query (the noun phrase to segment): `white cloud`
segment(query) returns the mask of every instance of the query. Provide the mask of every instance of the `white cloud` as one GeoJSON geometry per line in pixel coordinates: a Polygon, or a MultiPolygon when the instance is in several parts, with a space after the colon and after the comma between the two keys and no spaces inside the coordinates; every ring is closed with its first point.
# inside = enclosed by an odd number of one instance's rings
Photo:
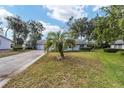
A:
{"type": "Polygon", "coordinates": [[[76,5],[78,6],[70,5],[66,5],[64,6],[61,5],[57,6],[43,6],[49,10],[50,11],[46,14],[52,18],[65,22],[69,20],[68,19],[72,16],[76,17],[74,18],[79,18],[85,16],[87,16],[87,14],[84,10],[84,7],[86,6],[82,6],[76,5]]]}
{"type": "Polygon", "coordinates": [[[99,10],[102,6],[94,6],[93,9],[94,12],[99,10]]]}
{"type": "Polygon", "coordinates": [[[46,36],[48,36],[46,35],[50,32],[56,32],[61,30],[61,28],[59,26],[50,24],[51,23],[47,23],[45,22],[40,20],[39,22],[41,22],[45,28],[44,32],[43,30],[43,35],[46,36]]]}
{"type": "Polygon", "coordinates": [[[8,16],[13,16],[13,14],[3,8],[0,8],[0,17],[3,17],[1,18],[8,16]]]}
{"type": "MultiPolygon", "coordinates": [[[[7,27],[6,29],[7,24],[7,20],[6,22],[5,17],[10,16],[14,16],[14,15],[5,9],[1,7],[0,8],[0,22],[2,22],[2,25],[1,23],[0,27],[2,27],[4,31],[6,31],[7,27]]],[[[9,29],[7,37],[11,39],[12,39],[12,31],[10,30],[9,29]]],[[[3,33],[5,34],[5,32],[3,33]]]]}
{"type": "Polygon", "coordinates": [[[6,22],[5,17],[10,16],[15,16],[13,14],[3,8],[0,8],[0,22],[2,22],[2,25],[1,26],[3,27],[7,25],[7,20],[6,22]]]}

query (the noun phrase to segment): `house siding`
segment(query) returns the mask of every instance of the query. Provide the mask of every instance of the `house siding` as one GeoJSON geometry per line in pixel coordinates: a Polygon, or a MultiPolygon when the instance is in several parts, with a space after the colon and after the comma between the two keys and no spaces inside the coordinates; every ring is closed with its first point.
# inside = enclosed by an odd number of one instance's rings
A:
{"type": "Polygon", "coordinates": [[[38,40],[37,43],[36,47],[38,51],[39,50],[44,50],[45,49],[44,45],[45,47],[45,40],[38,40]]]}
{"type": "Polygon", "coordinates": [[[0,37],[0,49],[11,49],[11,43],[13,43],[9,40],[2,37],[0,37]]]}
{"type": "Polygon", "coordinates": [[[80,45],[76,45],[73,49],[74,50],[80,50],[80,45]]]}
{"type": "Polygon", "coordinates": [[[36,48],[37,46],[37,50],[44,50],[44,45],[37,45],[36,48]]]}
{"type": "Polygon", "coordinates": [[[124,49],[124,45],[122,45],[122,49],[124,49]]]}
{"type": "Polygon", "coordinates": [[[111,45],[111,48],[115,48],[114,45],[111,45]]]}
{"type": "Polygon", "coordinates": [[[118,45],[111,45],[111,48],[118,49],[124,49],[124,45],[120,45],[122,44],[118,45]]]}
{"type": "Polygon", "coordinates": [[[124,41],[122,40],[116,40],[111,46],[111,48],[118,49],[124,49],[124,41]]]}
{"type": "MultiPolygon", "coordinates": [[[[74,47],[73,48],[73,50],[78,51],[80,50],[80,45],[77,45],[74,47]]],[[[65,51],[71,51],[72,49],[72,48],[67,47],[69,48],[65,49],[65,51]]]]}

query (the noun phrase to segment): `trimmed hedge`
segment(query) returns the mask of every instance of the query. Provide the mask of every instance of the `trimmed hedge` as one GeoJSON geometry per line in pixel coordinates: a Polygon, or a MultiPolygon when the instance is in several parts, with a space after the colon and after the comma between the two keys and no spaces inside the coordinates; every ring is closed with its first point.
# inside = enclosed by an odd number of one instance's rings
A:
{"type": "Polygon", "coordinates": [[[105,47],[104,52],[115,53],[119,51],[119,49],[114,49],[110,48],[106,48],[105,47]]]}

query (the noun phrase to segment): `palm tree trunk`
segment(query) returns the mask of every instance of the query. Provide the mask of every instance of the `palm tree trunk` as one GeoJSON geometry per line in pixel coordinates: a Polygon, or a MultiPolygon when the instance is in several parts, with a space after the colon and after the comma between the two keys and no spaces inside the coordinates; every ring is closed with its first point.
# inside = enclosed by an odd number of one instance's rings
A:
{"type": "Polygon", "coordinates": [[[62,59],[66,58],[64,56],[64,55],[63,51],[61,51],[59,52],[62,59]]]}
{"type": "Polygon", "coordinates": [[[59,42],[58,47],[59,52],[62,59],[64,59],[63,46],[63,42],[59,42]]]}

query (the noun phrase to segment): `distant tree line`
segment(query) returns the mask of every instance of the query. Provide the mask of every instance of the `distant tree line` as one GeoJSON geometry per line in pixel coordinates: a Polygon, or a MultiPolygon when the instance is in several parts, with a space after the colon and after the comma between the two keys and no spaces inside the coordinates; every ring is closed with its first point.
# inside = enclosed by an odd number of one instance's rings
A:
{"type": "Polygon", "coordinates": [[[102,46],[109,47],[111,43],[112,43],[116,40],[120,39],[124,40],[124,6],[122,5],[111,5],[113,6],[103,7],[100,9],[105,15],[106,16],[99,16],[99,14],[96,15],[96,17],[89,19],[87,17],[76,19],[73,17],[70,18],[67,24],[68,25],[68,29],[73,38],[82,38],[80,39],[84,38],[89,41],[95,41],[95,46],[100,47],[104,47],[102,46]]]}

